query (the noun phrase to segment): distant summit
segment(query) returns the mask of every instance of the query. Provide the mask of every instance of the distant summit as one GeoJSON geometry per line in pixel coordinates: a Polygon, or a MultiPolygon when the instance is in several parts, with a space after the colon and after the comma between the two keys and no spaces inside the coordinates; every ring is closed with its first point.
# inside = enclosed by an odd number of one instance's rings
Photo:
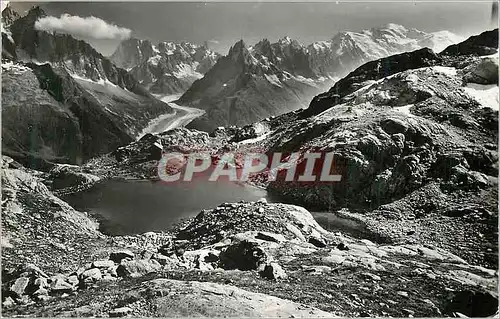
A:
{"type": "Polygon", "coordinates": [[[226,56],[219,59],[218,63],[201,79],[195,82],[179,100],[183,103],[205,109],[207,115],[192,122],[190,126],[199,129],[210,131],[219,126],[240,125],[249,124],[267,117],[276,115],[306,107],[313,96],[325,90],[332,85],[335,80],[340,78],[364,63],[392,55],[425,47],[439,51],[448,45],[460,41],[458,37],[447,31],[428,33],[393,23],[359,32],[340,32],[328,41],[321,41],[305,46],[290,37],[286,36],[273,43],[266,38],[249,47],[241,40],[233,45],[226,56]]]}
{"type": "Polygon", "coordinates": [[[340,77],[364,63],[398,53],[416,50],[420,48],[427,47],[437,52],[442,50],[452,44],[460,42],[462,38],[448,31],[441,31],[432,33],[428,33],[415,29],[409,29],[401,25],[390,23],[379,27],[357,32],[340,32],[329,41],[323,41],[314,43],[308,47],[308,50],[312,67],[316,72],[321,73],[334,74],[340,77]]]}
{"type": "Polygon", "coordinates": [[[111,60],[117,65],[130,71],[139,82],[146,87],[153,93],[162,94],[172,94],[184,92],[197,79],[201,78],[215,63],[219,55],[209,49],[204,45],[192,44],[188,42],[177,43],[169,42],[160,42],[155,46],[148,40],[140,40],[133,37],[122,42],[111,56],[111,60]]]}

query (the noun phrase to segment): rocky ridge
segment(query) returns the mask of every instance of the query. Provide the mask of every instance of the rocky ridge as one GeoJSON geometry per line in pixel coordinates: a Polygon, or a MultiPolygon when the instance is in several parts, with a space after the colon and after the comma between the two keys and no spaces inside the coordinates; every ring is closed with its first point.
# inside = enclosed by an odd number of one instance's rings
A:
{"type": "Polygon", "coordinates": [[[3,107],[2,144],[4,152],[32,167],[42,167],[46,161],[79,164],[92,157],[109,151],[134,140],[136,135],[148,124],[150,119],[172,111],[171,107],[155,98],[126,71],[117,67],[86,43],[64,34],[53,34],[35,29],[35,22],[46,14],[39,7],[33,7],[27,14],[12,21],[3,34],[2,77],[2,97],[3,107]]]}
{"type": "Polygon", "coordinates": [[[173,94],[185,92],[194,81],[202,77],[216,62],[220,56],[206,47],[186,42],[179,43],[165,42],[161,42],[155,46],[148,40],[141,40],[132,38],[122,42],[110,58],[115,64],[128,70],[135,78],[152,93],[157,94],[173,94]]]}

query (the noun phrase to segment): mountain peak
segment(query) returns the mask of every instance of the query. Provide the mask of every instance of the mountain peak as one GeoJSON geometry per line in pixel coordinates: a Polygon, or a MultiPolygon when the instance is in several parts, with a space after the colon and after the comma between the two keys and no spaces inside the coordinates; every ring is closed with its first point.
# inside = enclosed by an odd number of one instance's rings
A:
{"type": "Polygon", "coordinates": [[[245,43],[244,43],[243,39],[241,39],[232,46],[229,51],[228,56],[232,56],[240,54],[246,52],[248,52],[248,50],[245,43]]]}
{"type": "Polygon", "coordinates": [[[39,6],[34,6],[28,11],[27,16],[35,17],[39,18],[47,16],[46,15],[45,11],[39,6]]]}
{"type": "Polygon", "coordinates": [[[10,24],[14,21],[20,17],[20,15],[15,11],[14,11],[10,5],[11,4],[7,4],[7,5],[2,12],[2,21],[5,25],[9,25],[10,24]]]}
{"type": "Polygon", "coordinates": [[[388,23],[386,24],[381,26],[375,29],[387,29],[396,30],[405,31],[408,29],[404,26],[399,24],[393,23],[388,23]]]}
{"type": "Polygon", "coordinates": [[[281,44],[287,44],[287,45],[292,43],[292,39],[288,36],[285,36],[278,41],[281,44]]]}

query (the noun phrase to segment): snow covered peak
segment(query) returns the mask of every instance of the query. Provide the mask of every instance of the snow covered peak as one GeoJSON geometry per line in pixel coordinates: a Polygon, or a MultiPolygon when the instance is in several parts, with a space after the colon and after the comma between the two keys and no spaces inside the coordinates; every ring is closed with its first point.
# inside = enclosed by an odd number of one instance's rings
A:
{"type": "Polygon", "coordinates": [[[135,38],[129,38],[129,39],[122,41],[117,48],[115,52],[111,55],[111,59],[117,66],[129,69],[138,64],[147,60],[156,54],[155,53],[153,46],[149,40],[143,40],[135,38]]]}
{"type": "Polygon", "coordinates": [[[195,80],[203,76],[215,63],[219,56],[216,52],[211,51],[206,45],[199,45],[184,41],[179,43],[168,41],[163,41],[154,46],[149,40],[133,39],[124,40],[118,47],[111,57],[112,61],[117,65],[126,69],[144,86],[152,92],[156,94],[172,94],[185,91],[195,80]]]}
{"type": "Polygon", "coordinates": [[[416,29],[410,28],[394,23],[389,23],[384,25],[374,28],[357,32],[345,31],[339,32],[329,41],[323,41],[314,43],[307,48],[312,66],[316,73],[329,76],[343,76],[362,64],[369,61],[408,51],[413,51],[425,47],[427,47],[435,51],[440,51],[451,44],[461,42],[461,38],[448,31],[442,31],[431,33],[427,33],[416,29]]]}
{"type": "Polygon", "coordinates": [[[292,39],[288,36],[286,36],[282,38],[278,41],[278,43],[286,45],[290,45],[292,43],[292,39]]]}
{"type": "Polygon", "coordinates": [[[417,42],[420,47],[428,47],[432,49],[437,52],[439,52],[443,50],[450,45],[458,43],[464,40],[464,38],[453,33],[449,31],[444,30],[442,31],[435,32],[425,35],[422,39],[417,42]]]}

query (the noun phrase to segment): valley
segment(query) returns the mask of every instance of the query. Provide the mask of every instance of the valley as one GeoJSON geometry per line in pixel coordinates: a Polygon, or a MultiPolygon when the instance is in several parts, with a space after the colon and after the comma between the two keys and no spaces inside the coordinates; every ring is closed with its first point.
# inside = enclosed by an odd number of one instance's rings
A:
{"type": "MultiPolygon", "coordinates": [[[[115,52],[106,58],[83,40],[37,29],[36,22],[48,15],[38,6],[18,15],[9,6],[2,11],[2,235],[2,315],[9,317],[321,317],[498,317],[498,28],[463,38],[448,31],[426,32],[392,23],[360,31],[341,31],[329,39],[304,45],[286,36],[274,42],[264,39],[253,45],[238,40],[225,56],[215,52],[206,44],[142,40],[132,36],[120,42],[115,52]],[[309,154],[332,154],[333,173],[340,175],[340,181],[300,180],[298,172],[306,169],[309,154]],[[231,171],[242,174],[247,154],[260,154],[269,159],[277,154],[295,168],[288,180],[289,168],[265,165],[245,181],[231,181],[231,171]],[[192,154],[204,155],[210,164],[188,181],[165,182],[159,176],[185,173],[192,154]],[[218,181],[210,181],[211,172],[220,169],[228,173],[218,181]],[[176,152],[180,159],[162,164],[163,157],[176,152]]],[[[316,165],[310,169],[319,176],[316,165]]]]}

